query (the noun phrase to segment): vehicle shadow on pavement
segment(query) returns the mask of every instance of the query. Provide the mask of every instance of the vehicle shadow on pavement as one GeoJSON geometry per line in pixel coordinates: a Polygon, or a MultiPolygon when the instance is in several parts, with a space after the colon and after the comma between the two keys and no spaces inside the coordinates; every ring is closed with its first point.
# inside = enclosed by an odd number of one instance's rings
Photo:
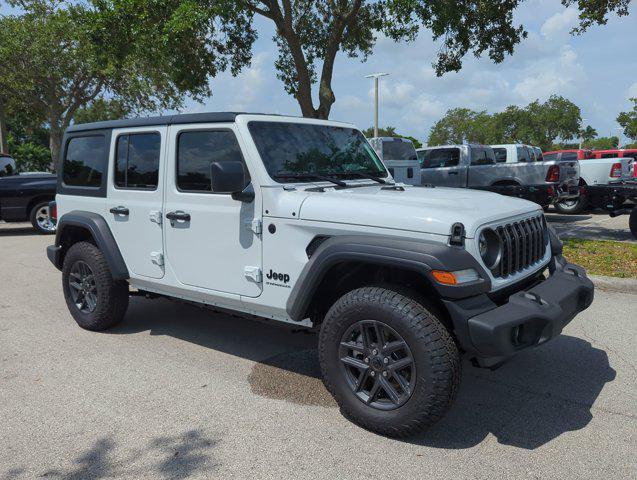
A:
{"type": "Polygon", "coordinates": [[[496,437],[499,443],[526,449],[535,449],[546,444],[564,433],[584,428],[593,418],[591,409],[605,385],[615,379],[617,373],[610,365],[606,352],[591,345],[588,341],[575,337],[563,335],[536,349],[519,354],[501,368],[494,371],[475,368],[469,362],[464,363],[463,378],[457,401],[442,421],[417,438],[411,439],[412,443],[438,448],[464,449],[476,446],[490,434],[496,437]]]}
{"type": "MultiPolygon", "coordinates": [[[[77,480],[111,478],[146,478],[151,470],[157,472],[157,477],[176,480],[188,478],[196,473],[211,473],[218,465],[212,457],[212,450],[219,443],[199,430],[191,430],[182,434],[151,439],[144,447],[133,449],[119,448],[113,437],[102,437],[86,450],[71,460],[74,465],[69,468],[53,468],[39,473],[37,477],[65,480],[77,480]]],[[[7,480],[21,477],[27,469],[17,468],[9,471],[0,479],[7,480]]]]}
{"type": "MultiPolygon", "coordinates": [[[[564,433],[584,428],[592,419],[591,409],[606,383],[615,380],[616,372],[610,365],[606,352],[577,337],[562,335],[547,344],[533,350],[521,353],[496,371],[474,368],[467,360],[463,364],[463,378],[456,403],[441,422],[417,437],[405,441],[429,447],[462,449],[476,446],[492,433],[500,443],[527,449],[538,448],[564,433]]],[[[277,324],[215,313],[205,309],[161,299],[150,301],[134,297],[123,324],[108,332],[116,334],[131,334],[149,330],[151,335],[167,335],[256,362],[248,379],[252,392],[258,395],[299,404],[330,407],[337,406],[322,384],[316,349],[318,335],[301,333],[277,324]]]]}
{"type": "Polygon", "coordinates": [[[5,237],[28,236],[34,236],[39,235],[31,226],[27,227],[9,227],[8,228],[6,224],[2,224],[0,228],[0,237],[5,237]]]}

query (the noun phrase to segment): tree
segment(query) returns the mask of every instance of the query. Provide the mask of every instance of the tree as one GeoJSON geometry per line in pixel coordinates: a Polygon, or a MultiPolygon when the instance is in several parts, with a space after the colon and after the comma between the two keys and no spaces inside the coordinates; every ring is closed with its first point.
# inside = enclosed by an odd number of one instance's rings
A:
{"type": "Polygon", "coordinates": [[[624,130],[624,135],[633,140],[637,140],[637,98],[631,98],[630,101],[634,104],[632,110],[626,112],[622,112],[618,115],[617,120],[619,124],[624,130]]]}
{"type": "Polygon", "coordinates": [[[557,95],[552,95],[546,102],[541,103],[537,100],[528,105],[525,110],[528,124],[525,137],[518,140],[528,143],[539,146],[545,149],[549,148],[557,138],[566,141],[576,137],[580,133],[581,117],[581,111],[579,107],[569,100],[557,95]]]}
{"type": "Polygon", "coordinates": [[[493,117],[485,111],[478,112],[465,108],[456,108],[448,111],[442,119],[435,123],[431,130],[427,141],[429,146],[449,144],[462,144],[463,142],[476,143],[493,143],[494,133],[494,124],[493,117]]]}
{"type": "Polygon", "coordinates": [[[618,148],[619,144],[619,137],[615,136],[609,137],[600,137],[583,142],[583,148],[602,150],[614,149],[618,148]]]}
{"type": "Polygon", "coordinates": [[[136,56],[142,49],[132,37],[128,39],[133,43],[116,54],[101,41],[119,35],[115,25],[110,32],[100,34],[98,30],[103,24],[97,12],[81,2],[72,2],[66,7],[57,0],[20,1],[23,10],[20,15],[8,15],[0,18],[1,43],[0,54],[4,64],[13,67],[0,69],[0,91],[22,109],[29,112],[36,118],[43,118],[49,128],[49,143],[53,165],[58,161],[63,132],[71,123],[79,110],[107,95],[118,97],[129,111],[146,111],[161,108],[178,108],[185,93],[191,93],[196,97],[202,90],[183,88],[165,72],[173,66],[136,56]]]}
{"type": "MultiPolygon", "coordinates": [[[[174,44],[176,48],[163,50],[158,57],[150,46],[145,59],[171,65],[170,76],[176,81],[207,88],[207,78],[229,68],[234,75],[250,63],[252,46],[257,36],[256,18],[260,17],[273,23],[276,28],[275,39],[279,52],[275,66],[286,91],[295,97],[304,117],[328,118],[336,97],[332,84],[336,57],[340,53],[365,60],[372,52],[379,34],[398,42],[414,40],[422,29],[429,29],[434,40],[442,43],[433,65],[438,75],[461,69],[463,57],[470,51],[478,57],[486,53],[493,62],[501,62],[527,34],[522,26],[514,25],[513,13],[522,0],[469,0],[458,2],[435,0],[156,0],[92,0],[105,20],[98,31],[109,33],[111,26],[127,25],[130,33],[137,37],[156,39],[155,45],[174,44]],[[192,48],[186,54],[181,48],[192,48]],[[191,43],[180,41],[185,36],[191,43]]],[[[581,0],[561,0],[566,7],[576,3],[580,10],[580,27],[582,31],[592,24],[605,22],[609,12],[627,15],[629,0],[602,0],[594,3],[581,0]]],[[[122,35],[102,44],[117,50],[126,50],[129,36],[122,35]]],[[[143,41],[143,45],[149,46],[153,42],[143,41]]]]}
{"type": "MultiPolygon", "coordinates": [[[[378,133],[379,137],[393,137],[404,138],[409,140],[413,143],[415,148],[419,148],[422,147],[422,142],[412,136],[408,136],[396,133],[396,127],[388,126],[383,128],[379,128],[378,133]]],[[[366,138],[374,138],[374,127],[370,127],[362,132],[366,138]]]]}
{"type": "Polygon", "coordinates": [[[130,108],[120,100],[114,99],[107,100],[102,98],[98,98],[85,107],[78,109],[74,117],[74,123],[78,124],[121,119],[127,118],[131,113],[130,108]]]}
{"type": "Polygon", "coordinates": [[[594,139],[598,136],[598,132],[592,127],[589,124],[586,128],[581,130],[580,133],[580,138],[581,136],[583,142],[585,143],[589,142],[594,139]]]}

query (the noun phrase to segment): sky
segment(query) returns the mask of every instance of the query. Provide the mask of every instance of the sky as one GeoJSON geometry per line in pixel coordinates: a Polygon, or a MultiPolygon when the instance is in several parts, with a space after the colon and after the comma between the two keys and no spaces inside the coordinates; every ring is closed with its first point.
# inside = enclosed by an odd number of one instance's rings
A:
{"type": "MultiPolygon", "coordinates": [[[[463,107],[494,112],[513,104],[523,106],[537,99],[544,101],[552,94],[562,95],[581,107],[585,125],[591,124],[601,136],[621,135],[616,119],[619,112],[630,109],[629,97],[637,97],[637,5],[633,2],[630,16],[619,18],[613,16],[606,26],[595,26],[581,36],[571,36],[568,31],[577,24],[578,11],[573,8],[566,9],[557,0],[528,0],[516,11],[515,20],[525,26],[529,35],[503,63],[495,64],[487,57],[477,59],[471,54],[466,57],[461,71],[437,77],[431,65],[438,47],[425,29],[414,43],[396,43],[386,38],[380,38],[366,63],[338,54],[336,62],[333,87],[337,99],[329,118],[354,123],[363,130],[373,124],[373,95],[372,80],[364,78],[369,73],[386,72],[391,75],[380,80],[379,126],[394,125],[399,133],[426,140],[430,128],[450,108],[463,107]]],[[[211,81],[213,95],[202,105],[188,101],[186,112],[230,110],[300,115],[300,110],[295,100],[286,94],[273,66],[277,53],[272,37],[273,30],[268,22],[259,22],[259,38],[254,46],[252,64],[236,78],[224,73],[211,81]]]]}
{"type": "MultiPolygon", "coordinates": [[[[431,65],[439,45],[433,42],[429,31],[423,30],[417,40],[411,43],[397,43],[381,36],[368,60],[364,63],[341,54],[337,55],[333,84],[336,100],[329,118],[355,123],[361,130],[373,125],[373,95],[372,80],[364,78],[369,73],[386,72],[391,75],[380,80],[380,126],[395,126],[398,132],[425,141],[431,126],[451,108],[464,107],[491,112],[503,110],[508,105],[523,106],[537,99],[544,101],[552,94],[562,95],[581,107],[584,125],[592,125],[601,136],[620,135],[623,143],[627,141],[615,120],[619,112],[632,108],[628,98],[637,97],[637,3],[632,1],[629,16],[620,18],[612,16],[607,25],[591,27],[584,35],[573,36],[568,33],[577,23],[578,10],[574,8],[564,8],[558,0],[526,0],[515,13],[515,20],[526,28],[528,36],[503,63],[495,64],[487,57],[476,59],[471,53],[464,59],[462,71],[437,77],[431,65]]],[[[274,31],[269,20],[258,20],[259,38],[254,45],[252,62],[236,78],[226,72],[209,81],[213,94],[202,105],[188,99],[182,112],[239,111],[300,115],[300,110],[295,100],[285,93],[282,82],[276,78],[274,62],[278,54],[272,36],[274,31]]],[[[0,12],[6,13],[11,10],[0,0],[0,12]]]]}

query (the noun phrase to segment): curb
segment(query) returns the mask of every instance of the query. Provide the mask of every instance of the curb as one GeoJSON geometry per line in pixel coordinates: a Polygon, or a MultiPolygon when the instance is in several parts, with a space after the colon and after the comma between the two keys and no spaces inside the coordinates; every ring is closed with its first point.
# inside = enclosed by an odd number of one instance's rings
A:
{"type": "Polygon", "coordinates": [[[596,288],[605,291],[617,292],[622,293],[637,294],[637,279],[631,278],[620,278],[603,276],[593,275],[589,275],[589,277],[593,282],[596,288]]]}

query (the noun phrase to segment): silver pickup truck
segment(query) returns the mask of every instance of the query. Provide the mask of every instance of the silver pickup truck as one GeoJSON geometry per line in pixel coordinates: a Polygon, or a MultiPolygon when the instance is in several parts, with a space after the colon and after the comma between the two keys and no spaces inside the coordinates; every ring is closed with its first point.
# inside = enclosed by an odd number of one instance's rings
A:
{"type": "Polygon", "coordinates": [[[577,161],[560,162],[556,160],[551,162],[535,161],[536,156],[530,147],[523,145],[498,145],[496,150],[490,146],[469,144],[465,145],[450,145],[422,148],[417,150],[421,165],[421,179],[423,184],[431,184],[445,186],[484,189],[492,190],[529,199],[544,206],[566,199],[575,198],[579,195],[579,166],[577,161]]]}

